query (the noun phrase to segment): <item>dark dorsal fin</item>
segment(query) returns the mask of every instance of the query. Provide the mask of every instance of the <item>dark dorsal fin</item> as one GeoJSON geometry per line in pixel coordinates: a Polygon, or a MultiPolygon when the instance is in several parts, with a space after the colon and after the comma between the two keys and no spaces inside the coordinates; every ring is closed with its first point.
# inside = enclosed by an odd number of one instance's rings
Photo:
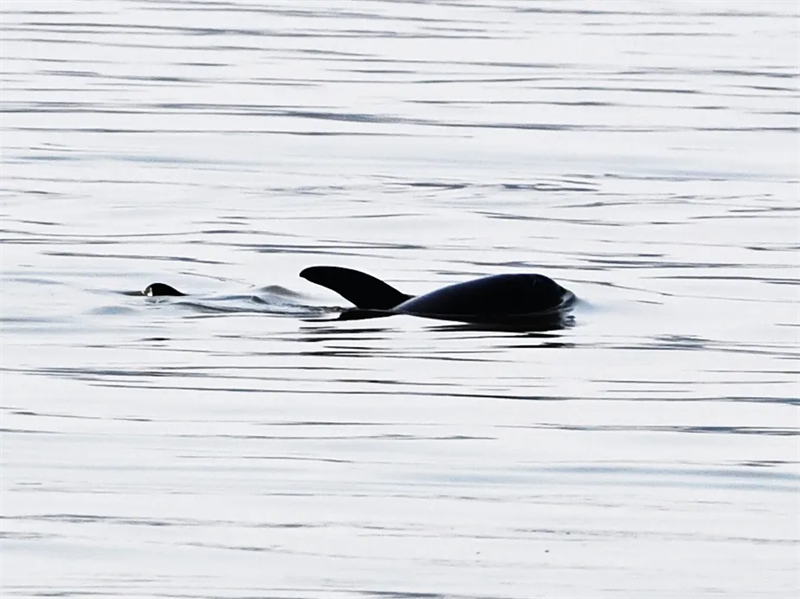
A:
{"type": "Polygon", "coordinates": [[[412,297],[401,292],[382,281],[368,274],[347,268],[328,266],[315,266],[304,269],[299,275],[313,283],[314,283],[332,290],[351,302],[358,308],[366,310],[389,310],[402,303],[412,297]]]}

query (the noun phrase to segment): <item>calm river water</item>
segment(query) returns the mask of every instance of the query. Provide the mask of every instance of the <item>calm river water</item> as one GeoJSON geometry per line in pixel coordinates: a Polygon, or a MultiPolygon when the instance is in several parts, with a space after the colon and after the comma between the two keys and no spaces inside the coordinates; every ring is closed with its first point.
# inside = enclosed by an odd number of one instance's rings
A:
{"type": "Polygon", "coordinates": [[[586,1],[4,0],[1,7],[2,277],[2,593],[4,597],[360,598],[455,599],[753,597],[794,598],[800,593],[800,142],[800,10],[794,1],[586,1]],[[299,270],[320,263],[369,271],[412,295],[491,273],[539,272],[557,280],[581,298],[568,328],[547,332],[509,332],[401,316],[353,323],[329,320],[347,301],[298,277],[299,270]],[[191,293],[185,298],[146,298],[137,293],[156,280],[191,293]]]}

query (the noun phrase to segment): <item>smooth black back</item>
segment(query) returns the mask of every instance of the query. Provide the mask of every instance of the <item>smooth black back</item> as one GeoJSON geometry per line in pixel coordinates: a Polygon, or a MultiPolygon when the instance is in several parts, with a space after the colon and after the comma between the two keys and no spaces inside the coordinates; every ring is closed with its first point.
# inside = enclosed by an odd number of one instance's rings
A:
{"type": "Polygon", "coordinates": [[[460,317],[467,317],[471,320],[487,318],[522,316],[549,312],[566,306],[575,296],[546,276],[535,274],[504,274],[491,276],[448,286],[410,300],[398,307],[397,312],[421,315],[460,317]]]}

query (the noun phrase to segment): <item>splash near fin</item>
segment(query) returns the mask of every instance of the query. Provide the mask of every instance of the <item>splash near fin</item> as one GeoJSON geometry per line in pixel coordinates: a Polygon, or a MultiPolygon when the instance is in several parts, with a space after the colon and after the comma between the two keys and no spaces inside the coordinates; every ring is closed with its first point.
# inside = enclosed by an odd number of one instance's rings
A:
{"type": "Polygon", "coordinates": [[[300,274],[301,277],[336,292],[362,310],[380,310],[387,311],[412,298],[371,275],[347,268],[328,266],[315,266],[304,269],[300,274]]]}

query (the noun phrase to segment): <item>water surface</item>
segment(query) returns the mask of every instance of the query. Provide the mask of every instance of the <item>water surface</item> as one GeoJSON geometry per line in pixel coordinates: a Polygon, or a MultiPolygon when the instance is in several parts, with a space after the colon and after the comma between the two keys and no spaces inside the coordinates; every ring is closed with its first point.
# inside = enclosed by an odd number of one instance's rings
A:
{"type": "Polygon", "coordinates": [[[800,590],[799,347],[800,15],[792,2],[436,2],[153,2],[148,0],[7,2],[2,6],[2,279],[2,580],[4,596],[205,597],[454,597],[458,598],[605,597],[795,597],[800,590]],[[572,326],[556,331],[518,333],[406,317],[345,323],[328,320],[348,302],[296,276],[315,263],[369,271],[411,295],[487,274],[540,271],[581,297],[572,326]],[[160,280],[192,294],[186,298],[153,300],[134,293],[160,280]]]}

